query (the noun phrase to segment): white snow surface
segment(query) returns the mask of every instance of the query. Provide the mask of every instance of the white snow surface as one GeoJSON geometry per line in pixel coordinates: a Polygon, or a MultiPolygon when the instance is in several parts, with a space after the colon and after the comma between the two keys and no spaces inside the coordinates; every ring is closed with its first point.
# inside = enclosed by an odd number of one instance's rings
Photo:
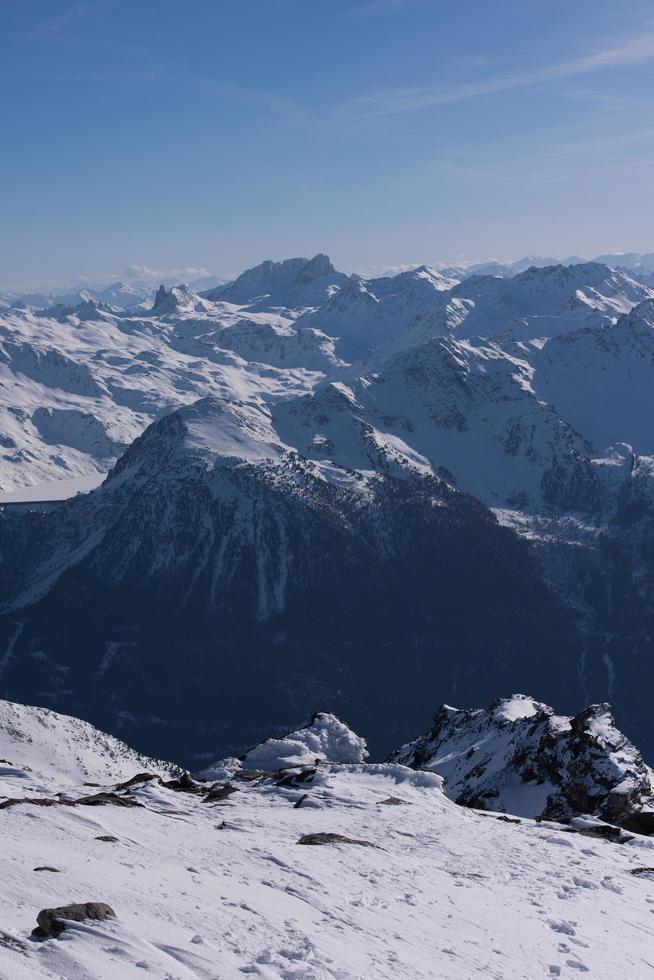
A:
{"type": "Polygon", "coordinates": [[[243,767],[252,769],[275,770],[280,768],[312,765],[319,761],[326,761],[344,763],[359,763],[366,760],[368,753],[365,740],[352,731],[340,718],[328,712],[318,712],[307,726],[292,732],[280,738],[269,738],[249,749],[241,758],[243,767]]]}
{"type": "MultiPolygon", "coordinates": [[[[458,807],[442,794],[439,777],[395,764],[322,764],[313,780],[297,789],[268,780],[252,783],[233,781],[239,790],[222,803],[205,802],[201,795],[173,791],[154,781],[119,791],[143,804],[139,807],[58,805],[45,808],[23,803],[0,810],[4,846],[0,856],[0,976],[5,980],[141,980],[142,976],[172,980],[229,980],[244,976],[281,980],[470,980],[473,976],[509,980],[588,975],[615,980],[652,974],[651,934],[654,899],[651,875],[641,869],[654,866],[654,840],[638,837],[619,847],[549,823],[499,822],[494,816],[458,807]],[[34,940],[30,935],[39,909],[86,901],[107,902],[117,917],[103,922],[70,923],[58,939],[34,940]],[[301,835],[332,832],[376,846],[350,844],[298,845],[301,835]]],[[[62,760],[61,788],[69,799],[89,793],[87,786],[71,787],[64,746],[52,759],[51,778],[62,760]]],[[[17,777],[0,772],[0,794],[15,797],[17,777]]],[[[40,790],[39,778],[25,768],[20,795],[40,790]]],[[[0,728],[0,754],[16,746],[0,728]]]]}
{"type": "Polygon", "coordinates": [[[3,796],[23,796],[28,791],[37,795],[64,786],[79,786],[85,782],[118,782],[128,778],[138,771],[149,770],[163,775],[175,773],[177,767],[142,755],[114,737],[75,717],[61,714],[45,708],[28,706],[0,699],[0,778],[3,796]]]}

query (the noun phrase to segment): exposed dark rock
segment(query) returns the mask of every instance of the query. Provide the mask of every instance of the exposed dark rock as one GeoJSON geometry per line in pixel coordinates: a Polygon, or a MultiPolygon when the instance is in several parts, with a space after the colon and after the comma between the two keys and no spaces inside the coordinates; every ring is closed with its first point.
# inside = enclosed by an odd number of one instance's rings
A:
{"type": "Polygon", "coordinates": [[[234,793],[239,792],[238,788],[227,782],[221,785],[212,787],[208,792],[204,798],[204,802],[219,802],[227,799],[234,793]]]}
{"type": "Polygon", "coordinates": [[[115,786],[115,790],[118,791],[129,788],[134,785],[147,782],[154,780],[160,780],[160,777],[155,774],[145,772],[147,773],[139,773],[127,780],[115,786]]]}
{"type": "Polygon", "coordinates": [[[364,840],[354,839],[335,833],[329,833],[320,832],[303,835],[296,843],[306,845],[345,844],[351,844],[372,847],[378,847],[378,845],[372,843],[364,840]]]}
{"type": "Polygon", "coordinates": [[[91,796],[79,798],[73,802],[77,805],[91,806],[108,805],[114,805],[122,807],[141,807],[144,805],[132,797],[118,795],[112,792],[102,792],[91,796]]]}
{"type": "Polygon", "coordinates": [[[622,823],[623,828],[633,833],[648,836],[654,835],[654,811],[650,810],[640,810],[627,817],[622,823]]]}
{"type": "Polygon", "coordinates": [[[59,873],[60,869],[54,867],[48,866],[38,866],[33,869],[33,871],[38,872],[48,872],[59,873]]]}
{"type": "Polygon", "coordinates": [[[293,803],[293,808],[300,808],[303,804],[308,798],[308,794],[304,793],[293,803]]]}
{"type": "Polygon", "coordinates": [[[625,833],[623,829],[609,824],[596,824],[598,825],[579,828],[572,828],[584,836],[603,839],[613,843],[626,843],[634,839],[630,834],[625,833]]]}
{"type": "Polygon", "coordinates": [[[87,902],[54,908],[42,909],[37,916],[38,927],[32,931],[32,935],[39,938],[48,938],[57,936],[66,929],[66,921],[82,922],[86,920],[103,921],[108,919],[115,918],[115,913],[111,907],[105,903],[99,902],[87,902]]]}
{"type": "Polygon", "coordinates": [[[161,785],[170,790],[193,793],[200,793],[205,792],[205,788],[201,783],[194,780],[188,772],[183,772],[180,777],[166,781],[162,780],[161,785]]]}
{"type": "Polygon", "coordinates": [[[277,780],[277,785],[281,787],[285,786],[292,787],[300,785],[307,782],[312,782],[316,772],[316,768],[312,767],[299,771],[301,772],[293,771],[289,772],[281,771],[277,780]]]}
{"type": "Polygon", "coordinates": [[[407,805],[411,805],[409,802],[397,797],[392,796],[378,802],[377,805],[387,805],[392,806],[407,805]]]}
{"type": "Polygon", "coordinates": [[[40,798],[34,797],[10,798],[0,802],[0,809],[5,809],[20,804],[27,804],[44,807],[57,806],[87,806],[114,805],[122,807],[142,807],[143,804],[131,797],[120,796],[112,792],[102,792],[100,793],[75,799],[63,798],[40,798]]]}
{"type": "Polygon", "coordinates": [[[33,805],[46,807],[58,805],[74,805],[74,801],[49,798],[33,798],[26,797],[22,798],[11,798],[0,801],[0,810],[9,808],[16,805],[24,803],[33,805]]]}
{"type": "Polygon", "coordinates": [[[100,841],[107,842],[119,842],[119,839],[117,837],[110,835],[100,835],[95,837],[95,839],[100,841]]]}
{"type": "Polygon", "coordinates": [[[252,770],[248,770],[242,769],[235,772],[233,778],[247,782],[255,782],[258,780],[262,780],[276,778],[278,774],[276,771],[252,770]]]}

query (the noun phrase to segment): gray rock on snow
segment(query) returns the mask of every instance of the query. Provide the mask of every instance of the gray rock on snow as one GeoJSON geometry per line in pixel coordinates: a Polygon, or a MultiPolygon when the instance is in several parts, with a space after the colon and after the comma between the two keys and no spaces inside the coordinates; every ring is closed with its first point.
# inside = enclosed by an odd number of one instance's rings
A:
{"type": "Polygon", "coordinates": [[[299,839],[297,843],[303,845],[347,844],[351,844],[372,847],[377,847],[377,845],[365,840],[354,839],[335,833],[318,832],[304,835],[299,839]]]}
{"type": "Polygon", "coordinates": [[[101,902],[87,902],[52,908],[42,909],[37,916],[38,927],[31,934],[39,938],[46,938],[55,937],[65,930],[67,921],[81,922],[86,920],[103,921],[108,919],[115,918],[115,912],[108,904],[101,902]]]}

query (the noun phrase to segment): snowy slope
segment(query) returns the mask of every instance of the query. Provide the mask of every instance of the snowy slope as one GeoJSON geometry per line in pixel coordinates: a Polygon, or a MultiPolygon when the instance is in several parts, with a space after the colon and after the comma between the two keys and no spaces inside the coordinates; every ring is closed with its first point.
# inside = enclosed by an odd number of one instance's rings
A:
{"type": "MultiPolygon", "coordinates": [[[[7,312],[0,319],[0,384],[3,394],[0,406],[0,490],[106,472],[116,458],[155,417],[209,393],[257,399],[263,395],[308,390],[336,360],[325,339],[311,335],[298,346],[295,333],[269,323],[261,328],[282,333],[271,360],[288,365],[279,368],[267,363],[264,348],[256,359],[246,360],[232,349],[241,346],[231,333],[221,347],[219,332],[223,326],[229,327],[237,320],[232,311],[219,310],[216,316],[198,311],[198,304],[206,305],[188,291],[172,289],[159,294],[159,301],[147,316],[119,316],[93,306],[41,316],[30,313],[7,312]],[[295,356],[283,357],[288,346],[296,348],[295,356]]],[[[258,334],[255,327],[249,352],[253,356],[258,334]]]]}
{"type": "Polygon", "coordinates": [[[597,262],[570,266],[555,265],[542,268],[530,268],[510,278],[477,275],[469,277],[449,293],[443,310],[436,315],[435,326],[444,333],[452,331],[457,337],[470,338],[476,336],[524,339],[555,336],[591,326],[612,323],[620,315],[628,312],[636,305],[652,296],[652,290],[621,272],[617,272],[597,262]]]}
{"type": "Polygon", "coordinates": [[[508,502],[531,509],[547,503],[579,510],[596,509],[601,494],[598,479],[591,464],[592,446],[545,402],[536,396],[532,386],[533,369],[525,358],[512,356],[495,343],[434,338],[389,358],[378,371],[345,382],[322,383],[306,396],[280,401],[273,408],[277,430],[285,442],[313,461],[327,458],[354,469],[436,474],[493,506],[508,502]]]}
{"type": "Polygon", "coordinates": [[[176,766],[141,755],[114,737],[77,718],[46,709],[0,700],[0,781],[2,794],[8,796],[25,795],[26,791],[39,794],[50,792],[65,785],[81,786],[85,782],[118,782],[129,778],[137,771],[148,770],[167,775],[175,773],[176,766]]]}
{"type": "Polygon", "coordinates": [[[355,279],[330,297],[319,309],[305,313],[296,322],[299,328],[312,327],[338,338],[337,353],[346,360],[356,360],[379,344],[404,334],[411,325],[418,323],[440,305],[440,294],[447,292],[457,285],[457,280],[445,276],[426,265],[394,276],[375,279],[355,279]]]}
{"type": "Polygon", "coordinates": [[[651,455],[654,451],[654,427],[651,421],[654,414],[654,387],[651,382],[654,363],[654,300],[648,300],[620,318],[615,326],[591,327],[563,336],[552,338],[541,349],[523,353],[535,368],[533,386],[538,397],[552,404],[563,419],[585,434],[601,451],[613,443],[626,442],[642,453],[651,455]]]}
{"type": "MultiPolygon", "coordinates": [[[[78,980],[225,978],[247,975],[275,980],[363,980],[467,980],[475,975],[504,980],[530,980],[537,976],[575,977],[584,972],[610,980],[647,976],[651,968],[651,873],[640,870],[654,865],[653,840],[635,836],[623,847],[555,825],[525,820],[509,823],[455,805],[442,794],[440,777],[394,764],[322,764],[308,780],[231,780],[236,791],[214,802],[204,800],[211,783],[183,793],[151,780],[117,791],[140,806],[35,806],[23,803],[0,810],[3,833],[13,846],[2,851],[0,975],[16,980],[63,977],[78,980]],[[30,937],[39,909],[90,900],[107,902],[116,914],[110,921],[69,923],[60,937],[37,941],[30,937]],[[355,843],[297,844],[309,834],[338,834],[355,843]]],[[[61,785],[69,799],[89,794],[88,787],[72,788],[65,777],[61,785]]],[[[14,788],[0,772],[0,794],[14,788]]]]}

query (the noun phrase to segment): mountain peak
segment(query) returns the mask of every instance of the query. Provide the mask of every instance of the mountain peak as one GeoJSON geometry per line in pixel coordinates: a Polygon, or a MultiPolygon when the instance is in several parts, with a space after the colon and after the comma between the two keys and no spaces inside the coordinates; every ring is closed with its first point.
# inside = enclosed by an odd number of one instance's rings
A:
{"type": "Polygon", "coordinates": [[[327,255],[319,253],[309,260],[296,278],[299,285],[311,282],[316,279],[336,273],[335,268],[327,255]]]}
{"type": "Polygon", "coordinates": [[[329,286],[340,286],[349,280],[345,274],[337,272],[327,255],[319,253],[310,259],[297,257],[278,261],[267,260],[252,268],[247,270],[231,283],[205,294],[208,299],[244,304],[258,301],[280,306],[290,305],[318,306],[327,298],[329,286]]]}
{"type": "Polygon", "coordinates": [[[203,312],[208,308],[201,298],[186,284],[181,284],[166,289],[165,285],[161,284],[156,292],[153,305],[150,312],[155,315],[166,315],[184,311],[192,311],[203,312]]]}

